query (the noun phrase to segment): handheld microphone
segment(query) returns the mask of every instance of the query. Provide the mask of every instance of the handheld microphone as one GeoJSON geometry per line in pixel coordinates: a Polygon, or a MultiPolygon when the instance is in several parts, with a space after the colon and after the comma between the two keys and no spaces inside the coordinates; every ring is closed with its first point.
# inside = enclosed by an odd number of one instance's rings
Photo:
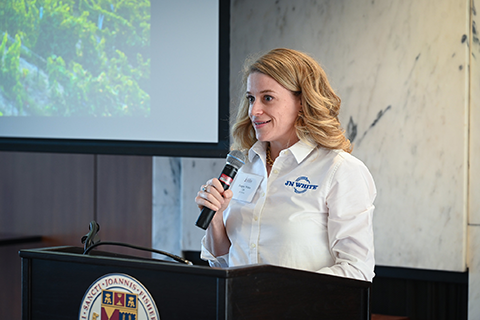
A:
{"type": "MultiPolygon", "coordinates": [[[[245,160],[245,156],[241,151],[237,150],[232,150],[227,156],[226,160],[226,164],[219,178],[224,190],[227,190],[232,182],[237,172],[243,165],[245,160]]],[[[206,207],[204,207],[201,212],[199,217],[195,225],[205,230],[208,226],[213,218],[213,217],[216,212],[206,207]]]]}

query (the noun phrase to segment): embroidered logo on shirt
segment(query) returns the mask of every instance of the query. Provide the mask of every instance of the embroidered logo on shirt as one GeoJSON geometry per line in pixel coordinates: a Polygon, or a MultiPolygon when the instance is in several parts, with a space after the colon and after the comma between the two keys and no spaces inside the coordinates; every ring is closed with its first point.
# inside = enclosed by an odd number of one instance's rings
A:
{"type": "Polygon", "coordinates": [[[294,192],[299,194],[304,193],[308,190],[316,190],[318,187],[318,185],[311,184],[310,180],[305,176],[300,176],[294,181],[286,181],[285,186],[289,187],[293,187],[294,191],[294,192]]]}

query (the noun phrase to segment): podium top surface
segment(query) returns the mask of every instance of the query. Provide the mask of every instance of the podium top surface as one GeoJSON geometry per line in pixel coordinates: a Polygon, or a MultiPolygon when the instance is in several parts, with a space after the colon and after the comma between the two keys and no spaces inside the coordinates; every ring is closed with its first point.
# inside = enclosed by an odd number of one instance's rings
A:
{"type": "Polygon", "coordinates": [[[219,278],[232,278],[257,274],[267,273],[272,274],[285,274],[297,277],[307,277],[320,280],[325,279],[330,283],[334,283],[338,285],[369,288],[371,284],[370,282],[328,275],[321,274],[313,272],[263,264],[226,268],[214,268],[206,266],[188,265],[175,262],[150,258],[136,257],[127,255],[95,250],[90,251],[87,255],[83,255],[83,247],[63,246],[61,247],[52,247],[46,248],[21,250],[19,254],[21,258],[30,259],[41,259],[99,265],[112,265],[128,267],[140,267],[143,269],[150,269],[189,274],[199,274],[219,278]]]}

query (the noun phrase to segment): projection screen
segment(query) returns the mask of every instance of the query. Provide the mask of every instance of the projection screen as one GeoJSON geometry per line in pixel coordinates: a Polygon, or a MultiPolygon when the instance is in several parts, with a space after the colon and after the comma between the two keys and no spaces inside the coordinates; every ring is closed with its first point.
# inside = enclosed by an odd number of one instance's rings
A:
{"type": "Polygon", "coordinates": [[[0,54],[0,150],[177,156],[224,157],[228,151],[229,89],[229,1],[211,0],[139,1],[88,1],[84,0],[25,1],[6,1],[0,20],[1,41],[0,54]]]}

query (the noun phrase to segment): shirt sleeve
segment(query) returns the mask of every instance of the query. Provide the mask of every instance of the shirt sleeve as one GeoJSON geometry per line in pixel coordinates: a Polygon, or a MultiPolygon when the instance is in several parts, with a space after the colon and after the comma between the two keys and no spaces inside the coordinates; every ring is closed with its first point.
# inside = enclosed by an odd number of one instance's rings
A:
{"type": "Polygon", "coordinates": [[[326,200],[329,211],[328,218],[328,235],[330,251],[335,262],[331,267],[323,268],[318,272],[368,281],[373,281],[375,264],[374,255],[374,243],[372,219],[374,208],[373,202],[376,196],[376,190],[373,178],[365,165],[359,160],[347,154],[339,157],[333,168],[330,180],[330,188],[326,200]]]}
{"type": "Polygon", "coordinates": [[[201,259],[207,261],[211,267],[215,267],[226,268],[228,267],[228,253],[224,255],[217,257],[214,256],[206,247],[206,237],[204,236],[201,243],[201,259]]]}

